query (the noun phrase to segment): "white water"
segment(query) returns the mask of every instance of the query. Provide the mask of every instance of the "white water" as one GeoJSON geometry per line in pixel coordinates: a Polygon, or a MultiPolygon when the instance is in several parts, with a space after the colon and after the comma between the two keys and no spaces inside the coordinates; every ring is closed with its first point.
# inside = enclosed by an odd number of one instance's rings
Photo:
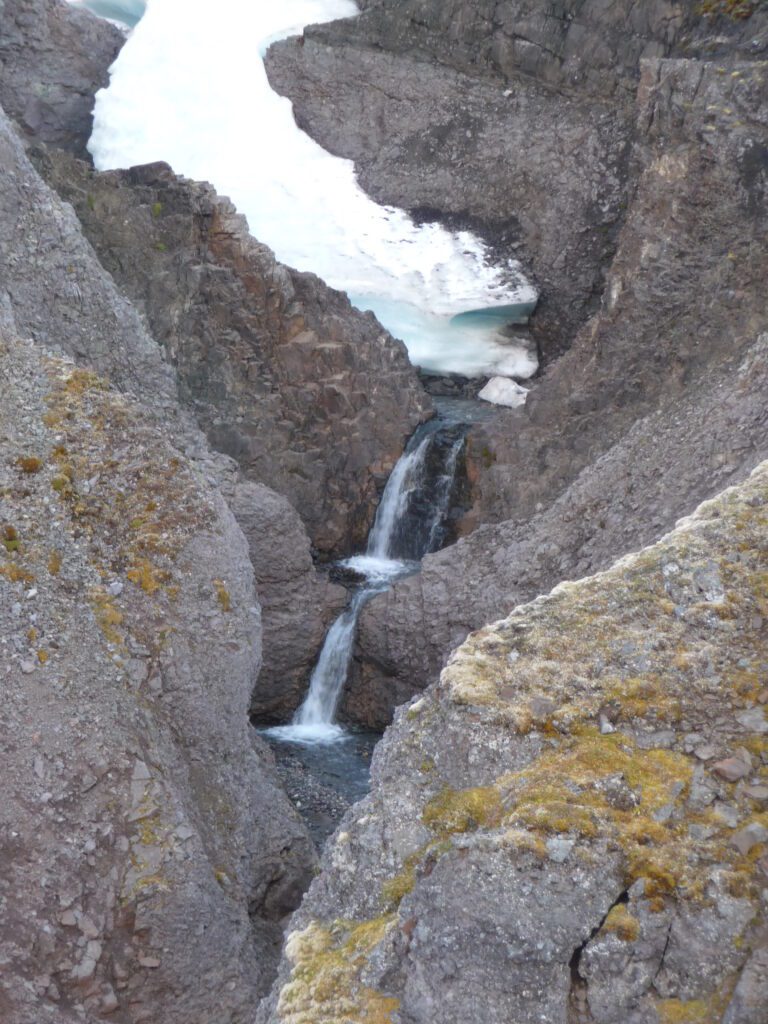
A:
{"type": "MultiPolygon", "coordinates": [[[[151,0],[112,68],[110,87],[97,95],[94,131],[90,146],[97,168],[105,169],[163,160],[188,177],[211,181],[220,193],[229,195],[248,220],[252,234],[273,248],[281,262],[318,274],[330,284],[349,292],[360,307],[373,309],[384,324],[407,343],[413,363],[437,372],[529,376],[536,370],[536,358],[504,339],[498,328],[471,324],[450,325],[451,317],[464,311],[534,301],[535,293],[515,264],[493,267],[480,240],[466,232],[452,233],[435,224],[416,226],[403,211],[374,204],[357,185],[352,162],[331,156],[296,127],[290,102],[271,91],[261,56],[271,41],[300,31],[307,24],[356,14],[351,0],[151,0]]],[[[111,0],[109,7],[133,16],[138,0],[111,0]]],[[[98,10],[107,0],[79,0],[98,10]]]]}
{"type": "Polygon", "coordinates": [[[392,559],[394,536],[397,522],[404,512],[417,470],[423,463],[430,441],[428,436],[410,452],[406,451],[398,461],[387,482],[367,544],[367,557],[374,559],[392,559]]]}
{"type": "MultiPolygon", "coordinates": [[[[340,564],[364,574],[366,582],[354,595],[349,605],[329,630],[317,664],[312,674],[306,698],[289,725],[266,730],[269,735],[282,740],[305,743],[331,742],[344,737],[344,730],[333,721],[350,665],[359,615],[364,605],[376,594],[388,589],[396,579],[412,572],[416,564],[396,558],[398,524],[406,510],[409,496],[424,479],[424,464],[432,438],[429,434],[422,440],[415,440],[398,461],[387,482],[368,541],[366,554],[349,558],[340,564]]],[[[447,510],[458,454],[464,442],[463,436],[455,442],[446,458],[445,473],[440,479],[430,521],[424,553],[429,550],[447,510]]]]}

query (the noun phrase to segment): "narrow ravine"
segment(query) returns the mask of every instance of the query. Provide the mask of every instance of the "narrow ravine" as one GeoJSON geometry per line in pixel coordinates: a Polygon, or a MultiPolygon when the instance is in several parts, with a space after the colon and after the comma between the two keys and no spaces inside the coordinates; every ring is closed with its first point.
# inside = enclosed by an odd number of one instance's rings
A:
{"type": "Polygon", "coordinates": [[[450,534],[449,518],[458,483],[457,475],[470,414],[477,403],[448,400],[438,404],[439,416],[420,427],[413,435],[387,481],[364,553],[341,561],[336,568],[357,578],[347,606],[330,628],[303,701],[289,724],[265,729],[262,733],[274,746],[288,787],[305,813],[318,840],[328,835],[348,805],[367,791],[370,753],[378,735],[343,726],[336,717],[352,660],[359,616],[366,603],[392,586],[395,581],[419,571],[421,558],[441,548],[450,534]],[[319,792],[304,792],[299,779],[302,771],[309,771],[319,792]]]}
{"type": "Polygon", "coordinates": [[[406,211],[377,205],[360,189],[351,162],[330,155],[296,126],[291,103],[271,90],[262,56],[272,41],[301,32],[305,25],[357,15],[353,0],[284,0],[280,5],[223,0],[150,0],[138,24],[139,0],[84,0],[93,11],[136,26],[112,68],[110,87],[97,95],[91,150],[97,169],[105,170],[162,160],[187,177],[212,182],[220,194],[228,195],[248,220],[252,235],[271,247],[279,260],[300,270],[316,273],[332,286],[345,291],[359,308],[374,311],[385,327],[407,344],[411,361],[429,372],[528,378],[538,370],[537,354],[505,332],[507,322],[526,320],[538,297],[516,260],[493,263],[483,241],[468,231],[450,231],[435,223],[415,223],[406,211]],[[461,314],[491,309],[501,313],[501,319],[463,319],[461,314]]]}

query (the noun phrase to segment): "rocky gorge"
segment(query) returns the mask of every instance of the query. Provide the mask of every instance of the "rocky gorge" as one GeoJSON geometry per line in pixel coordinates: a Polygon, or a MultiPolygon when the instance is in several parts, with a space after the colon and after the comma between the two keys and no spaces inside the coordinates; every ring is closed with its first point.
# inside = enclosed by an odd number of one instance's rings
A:
{"type": "Polygon", "coordinates": [[[370,795],[350,809],[320,854],[284,788],[272,752],[248,721],[287,721],[301,701],[328,628],[347,603],[349,581],[328,564],[363,549],[385,485],[414,431],[437,412],[403,344],[318,277],[281,264],[213,185],[180,177],[166,162],[98,172],[87,153],[94,99],[126,37],[118,28],[60,0],[2,0],[0,18],[0,659],[5,796],[0,809],[0,1018],[12,1024],[167,1021],[182,1024],[545,1022],[549,1024],[763,1024],[768,1017],[768,686],[766,189],[768,185],[768,19],[762,2],[677,3],[367,0],[357,17],[315,26],[272,46],[265,61],[273,87],[292,98],[297,123],[333,153],[352,159],[367,193],[424,221],[477,232],[495,259],[520,259],[542,294],[530,327],[543,367],[521,407],[466,414],[449,530],[418,570],[365,603],[340,711],[345,723],[388,731],[374,753],[370,795]]]}

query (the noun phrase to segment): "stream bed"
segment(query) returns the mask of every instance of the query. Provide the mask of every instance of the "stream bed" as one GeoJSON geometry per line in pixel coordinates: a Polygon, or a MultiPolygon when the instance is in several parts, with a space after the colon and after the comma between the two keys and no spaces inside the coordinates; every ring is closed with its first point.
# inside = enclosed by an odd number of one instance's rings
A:
{"type": "Polygon", "coordinates": [[[319,852],[350,806],[367,795],[369,789],[370,767],[373,750],[381,737],[380,733],[348,731],[333,744],[311,744],[296,742],[270,735],[266,730],[259,730],[260,734],[269,744],[276,759],[278,774],[289,796],[304,820],[319,852]]]}

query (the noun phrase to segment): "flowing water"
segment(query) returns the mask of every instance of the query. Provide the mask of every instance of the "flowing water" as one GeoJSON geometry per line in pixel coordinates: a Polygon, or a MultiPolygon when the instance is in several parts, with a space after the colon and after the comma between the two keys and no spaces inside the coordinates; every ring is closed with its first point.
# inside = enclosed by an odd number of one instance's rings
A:
{"type": "MultiPolygon", "coordinates": [[[[333,286],[347,291],[360,308],[373,310],[385,326],[406,342],[412,362],[431,372],[529,377],[537,370],[536,356],[504,333],[504,324],[528,315],[537,297],[515,260],[493,265],[482,242],[469,232],[450,232],[436,224],[417,224],[403,211],[373,203],[358,186],[352,162],[329,155],[295,125],[291,103],[270,88],[261,56],[272,41],[301,31],[305,25],[357,14],[353,0],[150,0],[111,70],[111,85],[97,95],[91,151],[99,170],[165,160],[186,177],[211,181],[220,193],[228,195],[247,218],[252,233],[275,250],[278,259],[301,270],[316,272],[333,286]],[[453,317],[490,308],[502,313],[494,319],[453,317]]],[[[135,24],[143,6],[140,0],[74,0],[128,26],[135,24]]]]}
{"type": "Polygon", "coordinates": [[[443,543],[458,459],[464,443],[464,424],[454,424],[447,427],[439,419],[424,425],[416,431],[388,479],[369,538],[365,554],[346,559],[341,565],[358,573],[363,581],[353,593],[349,604],[329,630],[319,658],[310,680],[307,696],[290,724],[266,730],[266,735],[278,740],[303,743],[326,743],[343,739],[347,734],[335,721],[337,707],[348,675],[360,612],[368,601],[391,586],[395,581],[418,570],[419,561],[426,554],[439,548],[443,543]]]}

